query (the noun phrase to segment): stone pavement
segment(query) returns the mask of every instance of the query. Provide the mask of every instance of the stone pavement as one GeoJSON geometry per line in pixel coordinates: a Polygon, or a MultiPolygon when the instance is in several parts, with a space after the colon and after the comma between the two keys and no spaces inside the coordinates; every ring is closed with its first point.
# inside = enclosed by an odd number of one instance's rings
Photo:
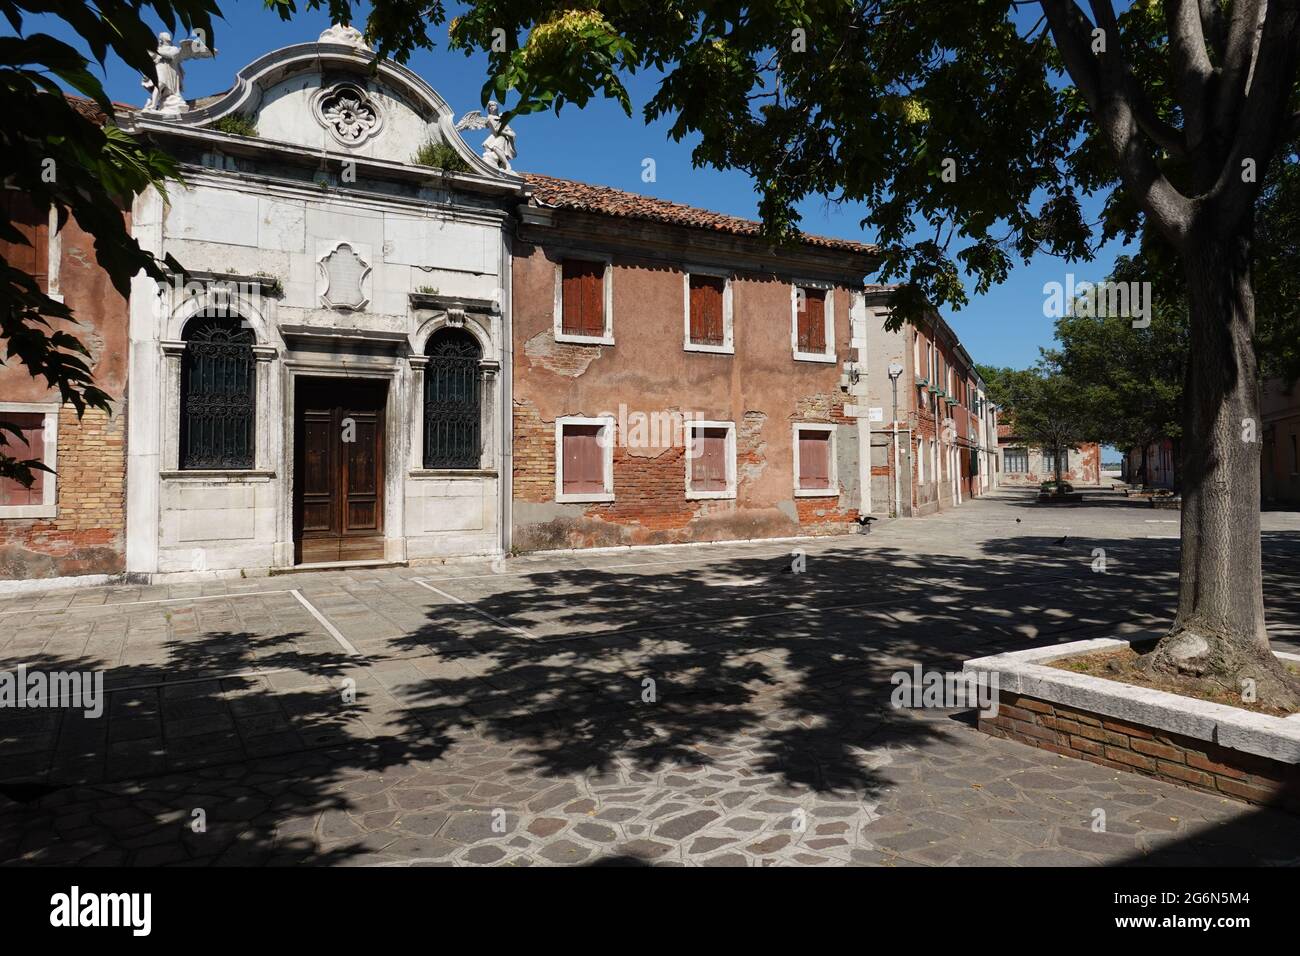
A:
{"type": "MultiPolygon", "coordinates": [[[[73,709],[0,709],[0,862],[124,864],[745,864],[1022,865],[1300,863],[1300,820],[979,735],[960,712],[900,712],[889,707],[890,674],[913,665],[955,670],[966,657],[1037,644],[1160,626],[1167,621],[1176,584],[1176,527],[1163,513],[1106,496],[1082,507],[1044,510],[1006,492],[928,519],[889,522],[863,537],[518,558],[495,566],[480,563],[15,595],[0,601],[0,670],[102,670],[109,692],[104,716],[91,720],[73,709]],[[1105,550],[1107,574],[1092,572],[1097,547],[1105,550]],[[791,570],[797,548],[807,569],[791,570]],[[1091,829],[1101,809],[1106,830],[1091,829]]],[[[1300,631],[1300,514],[1265,514],[1266,597],[1275,641],[1294,648],[1300,631]]]]}

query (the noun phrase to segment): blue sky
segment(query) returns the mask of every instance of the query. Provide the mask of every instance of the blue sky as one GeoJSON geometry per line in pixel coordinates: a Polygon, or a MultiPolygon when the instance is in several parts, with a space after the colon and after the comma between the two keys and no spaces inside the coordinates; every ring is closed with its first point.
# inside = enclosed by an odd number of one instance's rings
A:
{"type": "MultiPolygon", "coordinates": [[[[667,121],[646,126],[638,109],[654,92],[654,78],[643,74],[629,81],[635,105],[631,119],[611,102],[595,99],[583,110],[568,105],[559,116],[549,113],[520,117],[515,122],[519,151],[517,169],[588,181],[751,218],[756,216],[757,198],[750,180],[744,173],[691,168],[691,140],[675,143],[667,137],[667,121]],[[655,160],[656,182],[642,182],[643,160],[655,160]]],[[[1095,262],[1068,265],[1046,255],[1013,270],[1005,283],[946,316],[977,362],[1023,367],[1037,360],[1039,348],[1052,344],[1052,320],[1043,315],[1043,284],[1063,280],[1068,270],[1081,279],[1103,279],[1121,248],[1117,243],[1103,249],[1095,262]]],[[[186,94],[189,98],[228,89],[237,70],[261,54],[282,46],[314,39],[330,22],[323,12],[302,13],[286,24],[262,6],[261,0],[224,0],[225,22],[217,22],[216,58],[186,64],[186,94]]],[[[441,50],[417,53],[407,64],[441,93],[457,113],[479,107],[480,90],[486,77],[486,58],[441,50]]],[[[805,231],[853,239],[875,239],[859,229],[860,210],[853,206],[834,206],[822,200],[808,200],[800,206],[805,231]]],[[[145,102],[138,75],[113,61],[107,67],[106,88],[113,99],[139,105],[145,102]]],[[[55,22],[33,18],[26,28],[29,33],[42,28],[71,41],[55,22]]],[[[1095,219],[1100,199],[1085,205],[1085,210],[1095,219]]],[[[477,145],[478,134],[471,134],[471,145],[477,145]]],[[[436,29],[445,38],[445,27],[436,29]]]]}

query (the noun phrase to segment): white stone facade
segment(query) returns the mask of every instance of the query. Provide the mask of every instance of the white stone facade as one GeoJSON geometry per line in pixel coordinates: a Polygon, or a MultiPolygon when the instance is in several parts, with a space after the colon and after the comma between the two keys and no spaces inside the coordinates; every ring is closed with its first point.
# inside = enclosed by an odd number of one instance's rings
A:
{"type": "Polygon", "coordinates": [[[386,61],[372,73],[372,54],[354,43],[322,42],[289,47],[261,58],[239,73],[235,87],[172,118],[137,114],[133,131],[161,143],[184,160],[186,186],[140,196],[132,211],[133,229],[142,246],[183,265],[184,275],[166,287],[142,276],[133,283],[130,310],[127,571],[141,580],[167,574],[284,568],[294,565],[295,387],[304,377],[384,382],[382,560],[397,562],[500,553],[506,548],[510,433],[508,359],[510,300],[508,219],[524,190],[519,178],[488,166],[454,131],[451,108],[412,72],[386,61]],[[252,468],[194,471],[180,468],[181,369],[186,321],[203,310],[223,308],[247,322],[256,338],[255,445],[252,468]],[[481,458],[478,469],[428,470],[423,467],[423,386],[428,336],[449,324],[469,331],[481,349],[481,458]],[[456,149],[469,171],[452,174],[411,163],[418,148],[436,137],[456,149]],[[216,124],[234,115],[256,124],[256,137],[221,131],[216,124]]]}

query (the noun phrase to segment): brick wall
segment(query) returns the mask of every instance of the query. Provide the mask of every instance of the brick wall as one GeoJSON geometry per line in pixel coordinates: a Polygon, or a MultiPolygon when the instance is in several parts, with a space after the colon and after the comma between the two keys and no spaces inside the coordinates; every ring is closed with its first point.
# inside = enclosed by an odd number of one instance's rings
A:
{"type": "MultiPolygon", "coordinates": [[[[612,454],[615,501],[561,505],[567,516],[537,525],[518,522],[515,545],[522,550],[668,543],[798,534],[817,535],[845,533],[856,528],[857,509],[843,506],[838,498],[794,498],[796,523],[780,515],[738,514],[735,500],[687,500],[684,493],[685,447],[633,451],[617,443],[612,454]]],[[[516,399],[514,407],[514,501],[544,505],[555,501],[555,424],[544,419],[532,402],[516,399]]],[[[737,424],[737,498],[742,499],[749,493],[747,469],[761,470],[772,465],[764,459],[761,416],[750,415],[737,424]]],[[[846,424],[841,401],[831,417],[822,419],[846,424]]],[[[811,410],[803,409],[800,420],[814,420],[811,410]]],[[[811,398],[810,407],[826,399],[811,398]]]]}
{"type": "MultiPolygon", "coordinates": [[[[67,221],[52,244],[45,229],[38,239],[58,255],[58,289],[48,289],[49,279],[41,279],[48,291],[60,293],[76,317],[76,324],[52,320],[53,330],[70,332],[88,349],[94,383],[111,397],[113,416],[91,409],[80,421],[70,405],[59,408],[56,493],[57,509],[55,518],[0,518],[0,581],[124,571],[125,531],[124,525],[128,335],[128,305],[96,262],[93,237],[82,231],[74,220],[67,221]]],[[[0,367],[0,402],[58,404],[59,392],[48,388],[44,378],[33,378],[25,367],[13,362],[0,367]]]]}
{"type": "Polygon", "coordinates": [[[1206,741],[1134,725],[1124,721],[1002,691],[997,716],[990,718],[980,716],[979,727],[991,735],[1017,740],[1058,754],[1083,759],[1117,770],[1140,773],[1172,783],[1261,805],[1279,806],[1300,814],[1300,766],[1231,750],[1206,741]]]}
{"type": "Polygon", "coordinates": [[[0,518],[0,580],[120,572],[124,567],[125,491],[124,487],[125,437],[123,409],[111,418],[100,410],[88,410],[80,422],[70,405],[60,409],[58,436],[57,514],[54,518],[22,519],[0,518]]]}
{"type": "MultiPolygon", "coordinates": [[[[687,242],[669,261],[614,252],[611,270],[612,344],[557,343],[554,332],[555,253],[543,244],[517,243],[513,260],[513,543],[518,550],[682,543],[852,532],[856,529],[858,489],[856,421],[846,417],[841,363],[851,357],[850,299],[857,285],[837,284],[831,299],[836,362],[796,361],[791,345],[791,275],[729,267],[734,316],[734,351],[726,354],[685,349],[682,262],[696,262],[711,255],[694,238],[643,227],[657,239],[687,242]],[[613,455],[614,502],[557,502],[555,488],[555,423],[558,418],[612,416],[634,432],[636,416],[672,416],[735,424],[735,498],[699,500],[686,498],[686,449],[658,436],[646,442],[616,433],[613,455]],[[793,424],[797,422],[835,424],[839,497],[805,498],[795,496],[793,424]]],[[[609,238],[601,232],[579,236],[579,248],[609,238]]]]}

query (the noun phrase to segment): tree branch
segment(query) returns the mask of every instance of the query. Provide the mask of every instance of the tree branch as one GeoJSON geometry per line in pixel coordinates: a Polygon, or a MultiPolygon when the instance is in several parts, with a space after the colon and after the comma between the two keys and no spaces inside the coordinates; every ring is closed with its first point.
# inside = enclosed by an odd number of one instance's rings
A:
{"type": "Polygon", "coordinates": [[[1094,0],[1093,7],[1099,26],[1106,34],[1106,52],[1095,58],[1091,51],[1091,24],[1073,0],[1042,0],[1042,5],[1068,73],[1089,105],[1128,189],[1152,222],[1175,247],[1181,247],[1190,222],[1191,204],[1168,181],[1160,171],[1142,138],[1135,110],[1132,82],[1118,46],[1119,30],[1108,0],[1094,0]]]}
{"type": "Polygon", "coordinates": [[[1198,0],[1199,12],[1203,35],[1208,38],[1217,56],[1221,58],[1225,55],[1227,39],[1226,25],[1219,0],[1198,0]]]}
{"type": "Polygon", "coordinates": [[[1197,0],[1167,0],[1165,7],[1170,42],[1173,71],[1177,79],[1175,92],[1184,117],[1183,127],[1189,149],[1194,151],[1203,138],[1208,118],[1206,95],[1214,70],[1205,47],[1205,37],[1202,31],[1202,13],[1197,0]]]}
{"type": "Polygon", "coordinates": [[[1215,106],[1213,112],[1213,129],[1220,134],[1228,127],[1240,108],[1245,95],[1252,66],[1255,62],[1261,34],[1262,21],[1267,8],[1267,0],[1234,0],[1229,24],[1215,106]]]}
{"type": "Polygon", "coordinates": [[[1248,89],[1235,122],[1236,136],[1229,140],[1224,129],[1215,131],[1232,144],[1209,198],[1218,226],[1230,234],[1241,227],[1250,213],[1273,155],[1295,125],[1296,116],[1288,113],[1300,61],[1300,4],[1286,5],[1274,2],[1258,33],[1257,55],[1249,70],[1248,89]],[[1248,182],[1243,172],[1243,163],[1253,159],[1255,175],[1248,182]]]}

